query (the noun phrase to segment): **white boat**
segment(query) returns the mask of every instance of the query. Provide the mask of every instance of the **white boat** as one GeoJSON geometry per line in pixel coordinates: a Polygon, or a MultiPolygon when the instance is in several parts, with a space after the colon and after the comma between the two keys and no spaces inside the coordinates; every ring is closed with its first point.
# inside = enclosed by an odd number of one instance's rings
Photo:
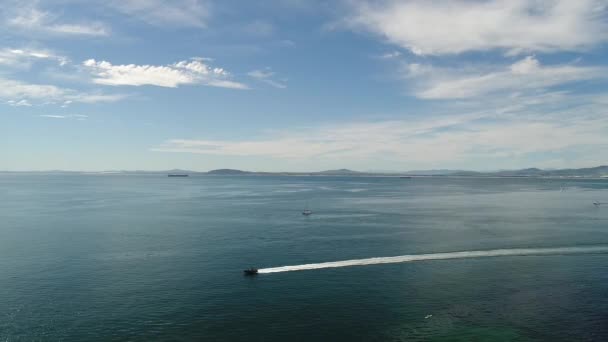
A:
{"type": "Polygon", "coordinates": [[[311,215],[313,213],[312,210],[309,209],[308,200],[305,207],[306,208],[302,211],[302,215],[307,216],[311,215]]]}

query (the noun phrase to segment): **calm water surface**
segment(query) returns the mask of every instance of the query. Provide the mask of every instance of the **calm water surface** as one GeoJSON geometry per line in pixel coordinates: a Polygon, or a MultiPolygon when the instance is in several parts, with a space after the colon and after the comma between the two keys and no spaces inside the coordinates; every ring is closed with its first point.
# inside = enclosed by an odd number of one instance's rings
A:
{"type": "Polygon", "coordinates": [[[608,180],[482,179],[451,178],[247,177],[204,176],[183,178],[112,175],[30,175],[0,174],[0,341],[166,340],[179,341],[445,341],[608,341],[608,254],[524,256],[427,261],[399,264],[374,265],[267,274],[243,278],[241,270],[249,266],[268,267],[411,254],[511,248],[529,248],[608,245],[608,206],[594,207],[593,200],[608,202],[608,180]],[[300,213],[307,203],[315,214],[306,218],[300,213]]]}

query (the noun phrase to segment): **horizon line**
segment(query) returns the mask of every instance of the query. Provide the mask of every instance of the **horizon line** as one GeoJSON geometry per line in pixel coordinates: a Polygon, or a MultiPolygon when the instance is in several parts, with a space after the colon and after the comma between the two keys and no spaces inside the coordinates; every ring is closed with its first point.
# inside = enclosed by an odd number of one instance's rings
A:
{"type": "Polygon", "coordinates": [[[595,166],[583,167],[556,168],[547,168],[529,167],[509,169],[482,170],[464,169],[439,168],[414,170],[394,171],[373,171],[375,170],[361,171],[346,168],[334,169],[328,169],[317,171],[262,171],[258,170],[254,171],[248,170],[229,168],[222,168],[210,169],[206,171],[185,169],[181,169],[177,168],[160,170],[156,169],[125,169],[103,170],[77,170],[61,169],[39,170],[0,170],[0,173],[92,173],[137,173],[135,172],[150,173],[184,172],[201,173],[206,173],[223,170],[230,171],[235,171],[249,173],[295,173],[299,174],[335,172],[373,174],[396,174],[418,172],[437,172],[441,171],[450,172],[467,172],[488,173],[533,170],[548,171],[577,170],[608,167],[604,164],[595,166]]]}

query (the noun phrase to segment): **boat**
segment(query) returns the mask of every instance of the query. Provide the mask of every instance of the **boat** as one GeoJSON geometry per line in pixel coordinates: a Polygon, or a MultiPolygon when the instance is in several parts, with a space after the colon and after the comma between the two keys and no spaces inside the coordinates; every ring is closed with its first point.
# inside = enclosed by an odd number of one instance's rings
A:
{"type": "Polygon", "coordinates": [[[186,174],[168,174],[168,177],[187,177],[190,175],[186,174]]]}
{"type": "Polygon", "coordinates": [[[256,268],[251,267],[248,269],[246,269],[243,271],[245,276],[250,276],[257,275],[258,273],[258,269],[256,268]]]}
{"type": "Polygon", "coordinates": [[[312,210],[308,209],[309,207],[308,202],[307,200],[305,208],[302,212],[302,215],[307,216],[311,215],[313,213],[312,210]]]}
{"type": "Polygon", "coordinates": [[[598,207],[602,204],[604,203],[598,201],[594,201],[593,204],[597,207],[598,207]]]}
{"type": "Polygon", "coordinates": [[[398,178],[405,179],[410,179],[413,177],[409,176],[401,176],[398,178]]]}

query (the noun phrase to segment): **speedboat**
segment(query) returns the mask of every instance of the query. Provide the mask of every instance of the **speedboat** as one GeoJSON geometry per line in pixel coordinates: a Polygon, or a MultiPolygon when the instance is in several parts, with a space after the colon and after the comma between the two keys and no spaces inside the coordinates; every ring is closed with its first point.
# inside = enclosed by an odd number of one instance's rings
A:
{"type": "Polygon", "coordinates": [[[304,211],[303,209],[302,215],[308,216],[312,214],[312,210],[306,209],[304,211]]]}
{"type": "Polygon", "coordinates": [[[258,273],[258,269],[256,268],[250,267],[252,268],[246,269],[243,271],[245,276],[250,276],[257,275],[258,273]]]}

